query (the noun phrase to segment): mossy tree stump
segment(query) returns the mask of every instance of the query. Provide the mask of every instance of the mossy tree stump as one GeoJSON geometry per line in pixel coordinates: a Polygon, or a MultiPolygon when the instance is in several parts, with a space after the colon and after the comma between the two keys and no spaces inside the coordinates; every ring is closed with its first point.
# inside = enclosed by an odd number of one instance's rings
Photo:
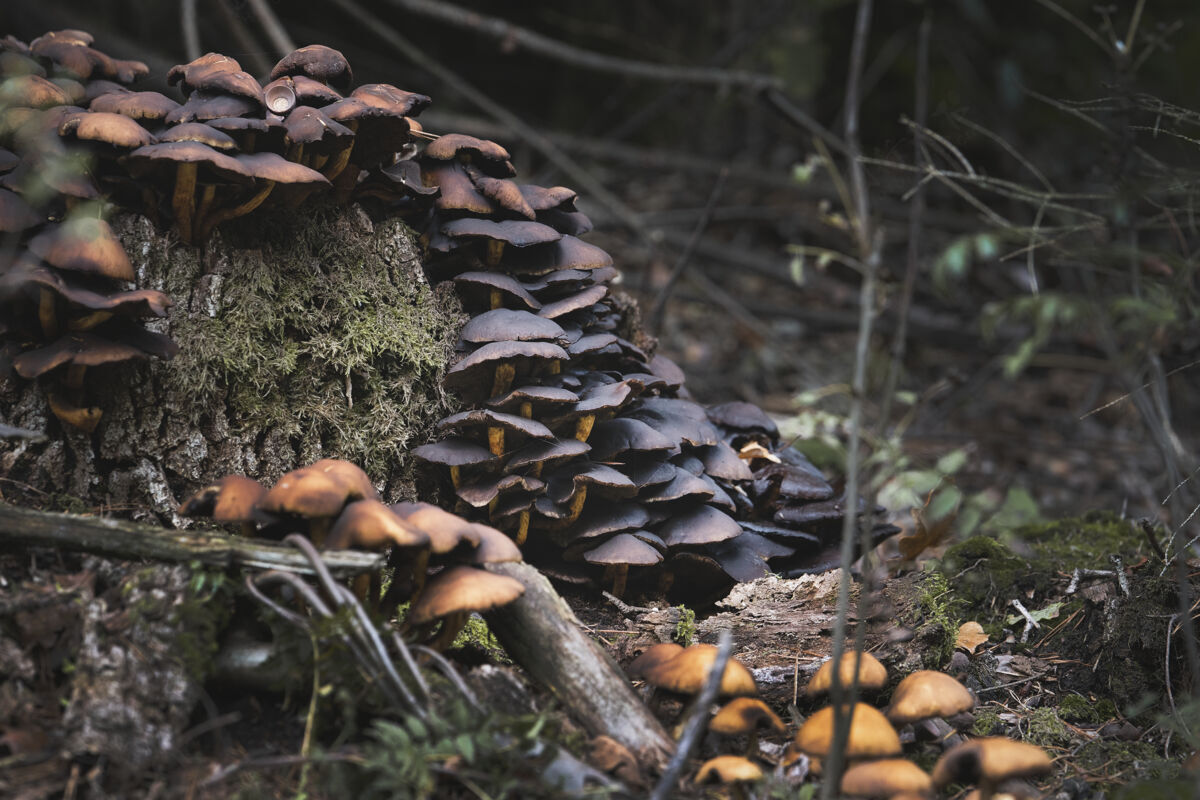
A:
{"type": "Polygon", "coordinates": [[[389,500],[413,495],[410,448],[424,441],[433,424],[455,409],[439,384],[463,319],[452,292],[427,285],[412,232],[398,219],[372,220],[361,208],[310,207],[253,216],[224,226],[199,247],[182,246],[171,232],[158,231],[145,217],[123,214],[111,220],[136,269],[139,287],[163,290],[176,302],[168,317],[147,326],[171,336],[181,347],[171,362],[136,362],[88,370],[86,401],[102,409],[103,417],[92,435],[63,425],[51,414],[40,386],[12,375],[0,383],[1,421],[48,434],[46,442],[0,442],[0,492],[23,505],[62,506],[67,500],[127,516],[179,525],[174,509],[182,498],[223,474],[240,473],[270,483],[289,470],[323,457],[343,457],[364,467],[389,500]]]}

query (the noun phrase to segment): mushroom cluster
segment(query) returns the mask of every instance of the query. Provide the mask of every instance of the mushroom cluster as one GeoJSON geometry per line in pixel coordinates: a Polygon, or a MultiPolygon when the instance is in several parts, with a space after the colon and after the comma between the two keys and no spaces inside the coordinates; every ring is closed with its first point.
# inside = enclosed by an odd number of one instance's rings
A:
{"type": "Polygon", "coordinates": [[[652,356],[632,338],[610,288],[618,274],[608,253],[579,239],[592,225],[576,207],[572,190],[518,183],[507,151],[496,143],[461,135],[442,135],[414,158],[422,186],[437,187],[437,196],[424,198],[423,237],[429,251],[426,269],[432,281],[452,281],[471,319],[462,330],[458,358],[446,374],[445,385],[472,407],[440,422],[441,439],[417,449],[415,455],[447,475],[458,508],[510,533],[530,560],[557,577],[580,581],[599,578],[614,594],[621,595],[632,577],[655,590],[692,603],[722,596],[734,582],[754,580],[774,570],[795,573],[833,567],[845,506],[830,483],[800,452],[780,445],[776,425],[758,407],[737,401],[707,409],[689,399],[680,369],[666,358],[652,356]]]}
{"type": "MultiPolygon", "coordinates": [[[[279,537],[292,533],[307,535],[315,544],[331,549],[390,550],[393,578],[383,602],[389,610],[406,601],[411,603],[406,623],[415,639],[425,640],[436,649],[447,649],[472,612],[482,612],[512,602],[524,593],[524,586],[515,579],[481,570],[483,564],[521,560],[520,551],[505,534],[482,524],[473,523],[430,504],[411,501],[386,506],[365,472],[349,461],[324,459],[285,474],[269,489],[253,479],[232,474],[196,492],[179,506],[180,515],[207,518],[223,524],[237,525],[243,534],[279,537]]],[[[378,586],[357,587],[379,601],[378,586]]]]}
{"type": "MultiPolygon", "coordinates": [[[[143,63],[113,59],[92,47],[92,37],[80,30],[51,31],[28,45],[10,36],[0,41],[0,233],[12,235],[19,246],[0,251],[0,319],[7,358],[21,377],[44,380],[53,413],[65,423],[91,432],[99,422],[100,411],[85,404],[82,383],[85,368],[150,356],[169,358],[177,349],[167,337],[144,328],[138,320],[164,316],[172,301],[158,290],[133,288],[134,273],[123,247],[102,217],[110,204],[137,211],[164,227],[173,225],[184,244],[201,243],[217,226],[264,206],[296,207],[315,192],[332,190],[338,202],[378,195],[378,181],[406,189],[391,179],[397,160],[411,154],[419,126],[410,118],[430,103],[428,97],[385,84],[353,85],[351,68],[340,52],[317,44],[301,48],[278,62],[264,87],[229,57],[212,52],[168,71],[167,82],[179,88],[183,103],[154,91],[134,91],[128,85],[149,72],[143,63]]],[[[432,192],[415,185],[414,195],[432,192]]]]}

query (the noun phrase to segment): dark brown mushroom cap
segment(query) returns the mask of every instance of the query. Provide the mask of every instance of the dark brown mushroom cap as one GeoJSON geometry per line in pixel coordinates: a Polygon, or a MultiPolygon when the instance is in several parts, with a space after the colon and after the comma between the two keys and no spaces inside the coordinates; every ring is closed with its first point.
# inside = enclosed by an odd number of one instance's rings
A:
{"type": "Polygon", "coordinates": [[[31,239],[28,244],[28,249],[48,264],[60,269],[100,276],[123,281],[134,281],[135,275],[123,245],[106,222],[97,218],[75,215],[63,224],[48,228],[31,239]]]}
{"type": "MultiPolygon", "coordinates": [[[[687,694],[697,694],[703,686],[715,662],[718,648],[712,645],[698,644],[684,649],[672,658],[643,670],[644,679],[653,685],[671,691],[687,694]]],[[[730,657],[721,679],[719,695],[723,697],[753,695],[758,693],[752,674],[740,661],[730,657]]]]}
{"type": "Polygon", "coordinates": [[[754,782],[762,779],[764,774],[759,766],[748,758],[742,756],[725,755],[712,758],[702,764],[693,781],[697,784],[714,783],[729,784],[754,782]]]}
{"type": "Polygon", "coordinates": [[[510,178],[515,174],[508,151],[497,143],[462,134],[446,134],[429,143],[421,154],[422,160],[445,161],[458,160],[473,164],[487,175],[500,178],[510,178]]]}
{"type": "Polygon", "coordinates": [[[246,173],[255,178],[288,185],[324,187],[330,185],[330,181],[321,173],[304,165],[290,161],[275,153],[269,152],[259,152],[239,155],[235,157],[246,173]]]}
{"type": "Polygon", "coordinates": [[[768,729],[778,733],[784,733],[786,728],[782,720],[762,701],[756,698],[738,697],[725,704],[713,717],[709,722],[708,729],[718,734],[729,735],[747,734],[760,729],[768,729]]]}
{"type": "Polygon", "coordinates": [[[487,409],[474,409],[454,414],[440,421],[437,426],[438,432],[470,431],[488,427],[498,427],[533,438],[551,440],[555,438],[553,433],[544,425],[538,421],[514,415],[501,413],[487,409]]]}
{"type": "MultiPolygon", "coordinates": [[[[780,523],[802,525],[843,519],[847,511],[844,499],[828,500],[792,505],[787,505],[777,510],[774,515],[774,520],[780,523]]],[[[865,509],[865,505],[860,499],[859,506],[860,513],[865,509]]]]}
{"type": "Polygon", "coordinates": [[[743,533],[735,537],[705,545],[706,552],[717,564],[726,575],[738,582],[744,583],[763,578],[771,572],[764,557],[760,554],[744,540],[745,534],[743,533]]]}
{"type": "Polygon", "coordinates": [[[709,407],[707,410],[709,418],[712,422],[730,430],[746,433],[757,432],[769,436],[773,441],[779,434],[777,426],[762,409],[751,403],[740,401],[733,401],[709,407]]]}
{"type": "Polygon", "coordinates": [[[588,288],[574,295],[549,303],[544,304],[538,312],[540,316],[550,319],[555,319],[579,310],[588,308],[606,296],[609,291],[608,286],[598,285],[588,288]]]}
{"type": "Polygon", "coordinates": [[[170,127],[163,131],[159,136],[159,141],[166,142],[192,141],[202,143],[221,151],[233,151],[238,149],[235,140],[226,133],[202,122],[189,122],[170,127]]]}
{"type": "Polygon", "coordinates": [[[537,212],[536,220],[550,226],[564,234],[579,237],[591,231],[595,228],[590,219],[584,213],[576,211],[563,211],[556,209],[537,212]]]}
{"type": "Polygon", "coordinates": [[[1054,764],[1044,751],[1033,745],[1000,737],[982,737],[962,743],[945,752],[935,766],[932,775],[933,783],[940,788],[952,783],[970,784],[983,783],[993,785],[1012,778],[1029,778],[1048,773],[1054,764]]]}
{"type": "Polygon", "coordinates": [[[671,481],[676,476],[676,467],[671,463],[655,459],[642,463],[636,463],[620,465],[618,469],[625,473],[639,490],[663,485],[671,481]]]}
{"type": "Polygon", "coordinates": [[[726,514],[710,506],[705,505],[674,516],[657,532],[670,547],[697,545],[723,541],[739,536],[742,531],[737,522],[726,514]]]}
{"type": "Polygon", "coordinates": [[[116,341],[90,333],[82,333],[61,337],[53,343],[44,347],[22,353],[14,358],[12,364],[20,376],[33,379],[65,364],[90,367],[142,358],[152,355],[167,357],[174,354],[176,347],[167,337],[147,331],[142,331],[141,341],[116,341]]]}
{"type": "Polygon", "coordinates": [[[68,104],[67,94],[50,80],[36,75],[21,75],[8,78],[0,82],[0,108],[27,107],[37,109],[43,109],[68,104]]]}
{"type": "Polygon", "coordinates": [[[196,163],[202,168],[202,177],[210,177],[223,181],[237,183],[249,183],[253,180],[239,161],[199,142],[184,141],[154,144],[138,148],[125,157],[134,174],[140,176],[154,168],[174,170],[178,165],[185,163],[196,163]]]}
{"type": "Polygon", "coordinates": [[[537,300],[514,278],[503,273],[475,271],[469,271],[455,276],[454,281],[456,290],[463,299],[464,305],[470,310],[487,306],[490,294],[494,290],[500,293],[503,300],[531,310],[541,309],[541,303],[537,300]]]}
{"type": "Polygon", "coordinates": [[[906,676],[895,688],[890,705],[885,714],[893,724],[905,724],[934,717],[948,717],[971,710],[975,705],[975,697],[965,686],[951,676],[941,672],[926,670],[918,670],[906,676]]]}
{"type": "MultiPolygon", "coordinates": [[[[869,690],[879,690],[887,684],[887,669],[872,654],[864,652],[859,654],[851,650],[843,653],[838,671],[838,678],[841,685],[848,689],[857,674],[859,688],[869,690]]],[[[832,687],[835,662],[831,659],[825,661],[808,682],[805,688],[807,695],[812,696],[830,691],[832,687]]]]}
{"type": "MultiPolygon", "coordinates": [[[[436,187],[426,187],[422,182],[419,165],[410,160],[401,160],[392,165],[370,170],[367,177],[359,182],[355,190],[355,196],[373,196],[388,200],[404,197],[421,197],[425,198],[437,196],[440,190],[436,187]]],[[[360,143],[366,134],[358,132],[355,141],[360,143]]],[[[358,152],[356,148],[355,153],[356,161],[358,152]]]]}
{"type": "MultiPolygon", "coordinates": [[[[464,169],[479,192],[494,203],[502,216],[518,217],[524,221],[535,221],[536,214],[526,201],[518,185],[512,179],[491,177],[472,165],[464,165],[464,169]]],[[[562,236],[551,227],[542,225],[558,236],[562,236]]]]}
{"type": "Polygon", "coordinates": [[[199,91],[214,94],[224,94],[252,100],[256,105],[261,105],[263,100],[262,88],[257,80],[243,70],[236,60],[228,56],[210,52],[184,65],[176,65],[167,72],[167,85],[179,83],[181,91],[187,96],[199,91]]]}
{"type": "Polygon", "coordinates": [[[534,410],[535,416],[542,417],[541,411],[564,407],[578,402],[578,395],[566,389],[558,387],[533,385],[519,387],[503,395],[489,399],[486,405],[496,410],[509,413],[525,404],[530,404],[534,410]]]}
{"type": "Polygon", "coordinates": [[[454,566],[443,570],[428,581],[421,595],[409,610],[408,623],[415,625],[423,625],[453,614],[463,612],[482,612],[513,602],[525,592],[525,586],[516,579],[465,566],[454,566]]]}
{"type": "Polygon", "coordinates": [[[169,112],[164,119],[166,124],[172,125],[193,121],[205,121],[218,118],[238,117],[262,112],[260,104],[247,98],[224,94],[212,94],[202,91],[197,91],[192,93],[184,104],[169,112]]]}
{"type": "Polygon", "coordinates": [[[714,478],[730,481],[745,481],[752,480],[754,476],[745,460],[741,459],[736,451],[724,442],[720,441],[715,444],[695,448],[694,452],[703,463],[706,473],[714,478]]]}
{"type": "Polygon", "coordinates": [[[683,651],[683,646],[674,643],[669,642],[652,645],[625,667],[627,675],[633,679],[640,679],[644,674],[645,670],[669,660],[683,651]]]}
{"type": "Polygon", "coordinates": [[[567,346],[568,354],[574,358],[586,355],[620,355],[620,349],[616,346],[617,338],[613,333],[596,333],[582,336],[567,346]]]}
{"type": "MultiPolygon", "coordinates": [[[[456,163],[440,164],[436,163],[431,166],[421,164],[422,180],[426,186],[437,187],[439,193],[434,203],[436,210],[449,214],[491,215],[495,209],[493,203],[477,190],[463,168],[456,163]]],[[[455,246],[455,241],[441,233],[440,229],[436,232],[441,235],[441,241],[436,243],[430,234],[430,247],[438,252],[448,252],[455,246]]]]}
{"type": "Polygon", "coordinates": [[[570,235],[563,235],[555,242],[542,247],[532,248],[507,255],[503,262],[517,273],[536,275],[566,269],[593,270],[611,266],[613,262],[611,256],[604,250],[570,235]]]}
{"type": "Polygon", "coordinates": [[[120,92],[113,92],[98,96],[90,102],[89,109],[94,112],[105,112],[119,114],[137,120],[159,121],[164,119],[170,113],[181,106],[178,102],[158,92],[151,91],[133,92],[125,90],[120,92]]]}
{"type": "Polygon", "coordinates": [[[70,284],[57,272],[22,259],[0,277],[0,299],[11,302],[20,298],[23,290],[49,289],[71,306],[81,307],[90,311],[105,311],[128,317],[163,317],[174,302],[166,295],[156,290],[145,289],[111,293],[100,293],[70,284]]]}
{"type": "Polygon", "coordinates": [[[369,477],[361,468],[351,462],[340,459],[321,459],[310,465],[309,469],[328,475],[346,486],[349,491],[351,499],[379,499],[379,494],[369,477]]]}
{"type": "Polygon", "coordinates": [[[867,797],[892,798],[905,793],[917,797],[930,797],[933,791],[933,783],[929,775],[914,763],[905,759],[893,758],[855,764],[844,772],[841,783],[841,793],[845,795],[867,797]]]}
{"type": "Polygon", "coordinates": [[[633,497],[637,490],[631,480],[622,473],[607,465],[588,461],[579,461],[559,468],[546,476],[546,498],[555,503],[565,503],[572,499],[584,486],[590,487],[589,491],[598,496],[611,498],[626,499],[633,497]]]}
{"type": "Polygon", "coordinates": [[[658,550],[633,535],[626,533],[620,533],[610,538],[600,545],[587,550],[582,555],[583,560],[591,564],[606,565],[650,566],[661,562],[664,558],[658,550]]]}
{"type": "Polygon", "coordinates": [[[544,469],[587,453],[590,449],[589,444],[573,439],[533,440],[512,453],[505,465],[506,471],[523,470],[540,463],[544,469]]]}
{"type": "Polygon", "coordinates": [[[637,407],[628,412],[628,416],[646,422],[669,438],[681,443],[697,447],[716,444],[720,440],[718,431],[708,420],[703,407],[684,399],[660,397],[646,397],[639,401],[637,407]]]}
{"type": "Polygon", "coordinates": [[[416,116],[431,104],[431,98],[423,94],[406,91],[389,84],[376,83],[374,84],[363,84],[355,88],[349,97],[369,105],[384,109],[397,115],[416,116]]]}
{"type": "Polygon", "coordinates": [[[444,556],[464,544],[475,547],[480,544],[478,526],[463,519],[432,504],[421,502],[400,502],[388,507],[408,524],[418,527],[429,535],[431,554],[444,556]]]}
{"type": "Polygon", "coordinates": [[[809,469],[789,464],[781,463],[767,465],[755,471],[751,489],[754,496],[759,497],[776,494],[787,499],[824,501],[833,498],[834,488],[814,466],[809,469]]]}
{"type": "Polygon", "coordinates": [[[648,365],[648,371],[653,375],[665,381],[668,389],[677,390],[685,383],[685,376],[681,368],[673,360],[661,355],[656,355],[648,365]]]}
{"type": "MultiPolygon", "coordinates": [[[[309,105],[320,108],[342,100],[343,96],[336,90],[324,83],[304,75],[294,75],[287,78],[298,103],[304,105],[309,105]]],[[[263,87],[265,92],[268,87],[263,87]]]]}
{"type": "Polygon", "coordinates": [[[495,309],[475,316],[462,328],[461,337],[465,342],[482,343],[516,341],[549,341],[563,339],[564,333],[561,325],[525,310],[495,309]]]}
{"type": "Polygon", "coordinates": [[[7,189],[0,188],[0,233],[14,233],[23,231],[33,227],[44,221],[44,217],[33,209],[21,196],[7,189]]]}
{"type": "Polygon", "coordinates": [[[649,522],[649,514],[642,505],[632,502],[606,502],[597,504],[589,504],[575,522],[565,530],[551,530],[550,535],[560,546],[571,542],[600,537],[610,534],[641,529],[649,522]]]}
{"type": "Polygon", "coordinates": [[[515,493],[539,494],[546,484],[540,479],[517,474],[504,474],[506,475],[484,477],[472,483],[461,486],[456,490],[457,496],[466,503],[476,508],[484,507],[503,494],[515,493]]]}
{"type": "Polygon", "coordinates": [[[294,107],[284,120],[288,142],[308,145],[319,144],[324,147],[338,146],[354,136],[354,132],[345,126],[331,119],[318,108],[298,105],[294,107]]]}
{"type": "Polygon", "coordinates": [[[600,461],[613,461],[619,456],[636,453],[653,453],[657,452],[667,454],[678,452],[680,447],[642,421],[624,418],[596,422],[588,439],[592,447],[594,457],[600,461]]]}
{"type": "Polygon", "coordinates": [[[744,522],[738,522],[743,529],[742,534],[736,538],[708,546],[710,553],[730,545],[735,545],[749,551],[764,560],[794,556],[797,548],[787,544],[782,544],[752,531],[747,530],[744,522]]]}
{"type": "Polygon", "coordinates": [[[500,241],[517,248],[545,245],[558,241],[562,236],[554,229],[536,222],[524,220],[508,220],[496,221],[471,217],[467,217],[448,221],[441,226],[441,232],[452,239],[479,239],[500,241]]]}
{"type": "MultiPolygon", "coordinates": [[[[112,94],[130,94],[134,92],[124,85],[104,79],[98,79],[94,78],[85,83],[85,103],[89,104],[101,96],[112,94]]],[[[113,110],[111,109],[101,109],[104,110],[113,110]]]]}
{"type": "Polygon", "coordinates": [[[554,209],[566,211],[575,211],[574,203],[577,196],[576,192],[568,188],[560,186],[546,187],[530,184],[519,184],[518,188],[530,208],[535,212],[542,212],[554,209]]]}
{"type": "Polygon", "coordinates": [[[671,480],[665,483],[640,492],[638,496],[639,501],[650,505],[660,503],[668,503],[681,500],[686,498],[704,502],[709,500],[714,496],[714,492],[710,485],[701,478],[675,466],[675,474],[671,480]]]}
{"type": "Polygon", "coordinates": [[[419,446],[412,451],[413,455],[421,461],[452,467],[485,465],[495,461],[496,457],[486,448],[466,438],[454,436],[439,441],[419,446]]]}
{"type": "Polygon", "coordinates": [[[180,505],[178,513],[183,516],[209,517],[218,522],[233,523],[247,522],[254,519],[254,510],[268,489],[257,481],[243,475],[226,475],[214,484],[199,491],[180,505]]]}
{"type": "Polygon", "coordinates": [[[445,387],[470,397],[486,397],[490,392],[491,374],[499,363],[506,362],[567,361],[567,352],[557,345],[545,342],[502,341],[484,344],[456,363],[448,370],[444,380],[445,387]]]}
{"type": "Polygon", "coordinates": [[[86,80],[95,69],[102,55],[88,46],[92,43],[92,37],[84,32],[75,30],[51,31],[30,42],[30,53],[34,55],[52,62],[59,72],[64,72],[86,80]]]}
{"type": "Polygon", "coordinates": [[[330,85],[343,92],[349,89],[353,84],[353,73],[347,60],[341,52],[323,45],[314,44],[302,47],[289,53],[275,65],[270,74],[270,80],[274,81],[285,76],[304,75],[317,81],[330,85]]]}
{"type": "Polygon", "coordinates": [[[259,509],[271,514],[309,519],[335,518],[349,501],[362,498],[361,494],[356,496],[350,487],[336,475],[309,467],[305,467],[286,473],[268,492],[259,503],[259,509]]]}
{"type": "Polygon", "coordinates": [[[426,532],[404,521],[387,506],[377,500],[364,499],[351,502],[342,510],[329,532],[324,545],[328,549],[359,548],[377,550],[392,546],[404,548],[424,548],[429,546],[430,538],[426,532]]]}
{"type": "MultiPolygon", "coordinates": [[[[844,752],[845,757],[849,759],[877,758],[898,755],[902,749],[898,734],[881,712],[863,703],[856,703],[851,712],[850,728],[844,752]]],[[[806,753],[824,758],[829,752],[833,741],[834,707],[827,707],[817,711],[809,717],[797,732],[794,742],[797,747],[806,753]]]]}

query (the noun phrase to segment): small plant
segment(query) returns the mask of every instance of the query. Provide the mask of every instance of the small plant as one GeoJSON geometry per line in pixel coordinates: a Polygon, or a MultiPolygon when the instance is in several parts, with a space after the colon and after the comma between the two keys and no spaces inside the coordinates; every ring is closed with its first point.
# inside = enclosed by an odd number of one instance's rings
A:
{"type": "Polygon", "coordinates": [[[679,612],[679,619],[676,625],[672,638],[674,642],[684,647],[689,647],[693,642],[696,631],[695,616],[695,612],[684,605],[675,606],[679,612]]]}

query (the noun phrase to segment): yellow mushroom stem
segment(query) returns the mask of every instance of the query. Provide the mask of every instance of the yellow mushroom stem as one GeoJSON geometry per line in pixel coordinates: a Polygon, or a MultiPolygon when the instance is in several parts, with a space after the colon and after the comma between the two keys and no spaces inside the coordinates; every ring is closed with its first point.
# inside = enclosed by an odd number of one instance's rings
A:
{"type": "Polygon", "coordinates": [[[626,588],[628,572],[628,565],[624,564],[615,564],[606,566],[603,580],[611,585],[610,591],[612,595],[620,599],[623,595],[626,588]]]}
{"type": "Polygon", "coordinates": [[[286,156],[287,159],[294,162],[303,164],[304,152],[304,143],[294,143],[289,150],[286,156]]]}
{"type": "Polygon", "coordinates": [[[494,375],[494,379],[491,396],[498,396],[508,391],[515,377],[515,365],[508,362],[504,362],[497,366],[494,375]]]}
{"type": "Polygon", "coordinates": [[[192,226],[193,232],[196,237],[196,241],[202,241],[206,234],[201,229],[201,223],[208,215],[213,204],[215,197],[216,185],[209,184],[204,186],[201,192],[201,197],[194,214],[192,226]]]}
{"type": "Polygon", "coordinates": [[[532,418],[532,404],[529,400],[521,403],[519,412],[521,416],[530,419],[532,418]]]}
{"type": "Polygon", "coordinates": [[[64,382],[66,386],[72,389],[82,389],[84,378],[88,367],[74,363],[68,365],[64,382]]]}
{"type": "Polygon", "coordinates": [[[518,525],[512,537],[513,542],[519,546],[523,545],[527,539],[531,517],[530,511],[526,510],[521,512],[518,518],[518,525]]]}
{"type": "Polygon", "coordinates": [[[548,370],[548,374],[555,375],[560,374],[561,370],[561,360],[557,359],[552,359],[549,365],[548,370]]]}
{"type": "Polygon", "coordinates": [[[427,569],[430,556],[430,549],[427,547],[421,550],[412,561],[412,577],[413,589],[412,593],[408,599],[411,604],[415,604],[419,599],[425,586],[427,569]]]}
{"type": "Polygon", "coordinates": [[[198,164],[194,163],[180,163],[177,168],[175,184],[172,199],[172,208],[179,231],[181,240],[188,244],[192,243],[192,225],[196,208],[195,195],[198,164]]]}
{"type": "Polygon", "coordinates": [[[329,156],[317,154],[311,157],[309,166],[316,170],[320,170],[328,161],[329,156]]]}
{"type": "Polygon", "coordinates": [[[90,434],[94,431],[102,416],[102,410],[96,407],[80,407],[70,402],[55,391],[51,391],[48,395],[48,400],[51,411],[62,422],[90,434]]]}
{"type": "Polygon", "coordinates": [[[505,433],[503,427],[488,427],[488,434],[489,452],[498,457],[504,455],[505,437],[505,433]]]}
{"type": "Polygon", "coordinates": [[[109,311],[95,311],[73,319],[69,321],[67,326],[70,331],[88,331],[113,317],[113,313],[109,311]]]}
{"type": "Polygon", "coordinates": [[[486,247],[486,257],[485,261],[488,266],[495,267],[499,265],[503,255],[505,244],[502,240],[492,239],[488,239],[486,247]]]}
{"type": "Polygon", "coordinates": [[[322,173],[326,178],[332,182],[344,171],[349,162],[355,141],[351,139],[351,144],[341,150],[337,153],[325,163],[322,173]]]}
{"type": "Polygon", "coordinates": [[[44,335],[49,339],[57,338],[57,329],[56,298],[54,293],[48,288],[42,287],[39,292],[38,316],[44,335]]]}
{"type": "Polygon", "coordinates": [[[430,641],[428,646],[435,651],[443,652],[451,646],[454,640],[465,625],[469,617],[469,612],[462,611],[453,613],[443,618],[441,628],[436,636],[430,641]]]}
{"type": "Polygon", "coordinates": [[[489,297],[489,308],[493,310],[501,308],[503,305],[502,294],[499,289],[494,288],[490,290],[489,297]]]}
{"type": "Polygon", "coordinates": [[[596,415],[594,413],[585,415],[578,419],[576,426],[575,437],[578,440],[585,443],[590,435],[595,422],[596,415]]]}
{"type": "Polygon", "coordinates": [[[564,526],[568,526],[572,524],[577,520],[581,513],[587,496],[587,486],[583,485],[576,493],[572,500],[568,515],[564,522],[564,526]]]}
{"type": "Polygon", "coordinates": [[[449,466],[450,477],[453,487],[457,490],[461,484],[461,466],[449,466]]]}
{"type": "Polygon", "coordinates": [[[199,224],[200,231],[198,238],[202,241],[218,225],[224,222],[252,212],[262,204],[271,193],[276,185],[275,181],[265,180],[263,186],[252,196],[244,202],[235,207],[222,209],[210,213],[206,213],[199,224]]]}
{"type": "Polygon", "coordinates": [[[247,130],[244,135],[241,151],[247,153],[252,153],[256,152],[255,148],[256,140],[256,132],[252,130],[247,130]]]}

